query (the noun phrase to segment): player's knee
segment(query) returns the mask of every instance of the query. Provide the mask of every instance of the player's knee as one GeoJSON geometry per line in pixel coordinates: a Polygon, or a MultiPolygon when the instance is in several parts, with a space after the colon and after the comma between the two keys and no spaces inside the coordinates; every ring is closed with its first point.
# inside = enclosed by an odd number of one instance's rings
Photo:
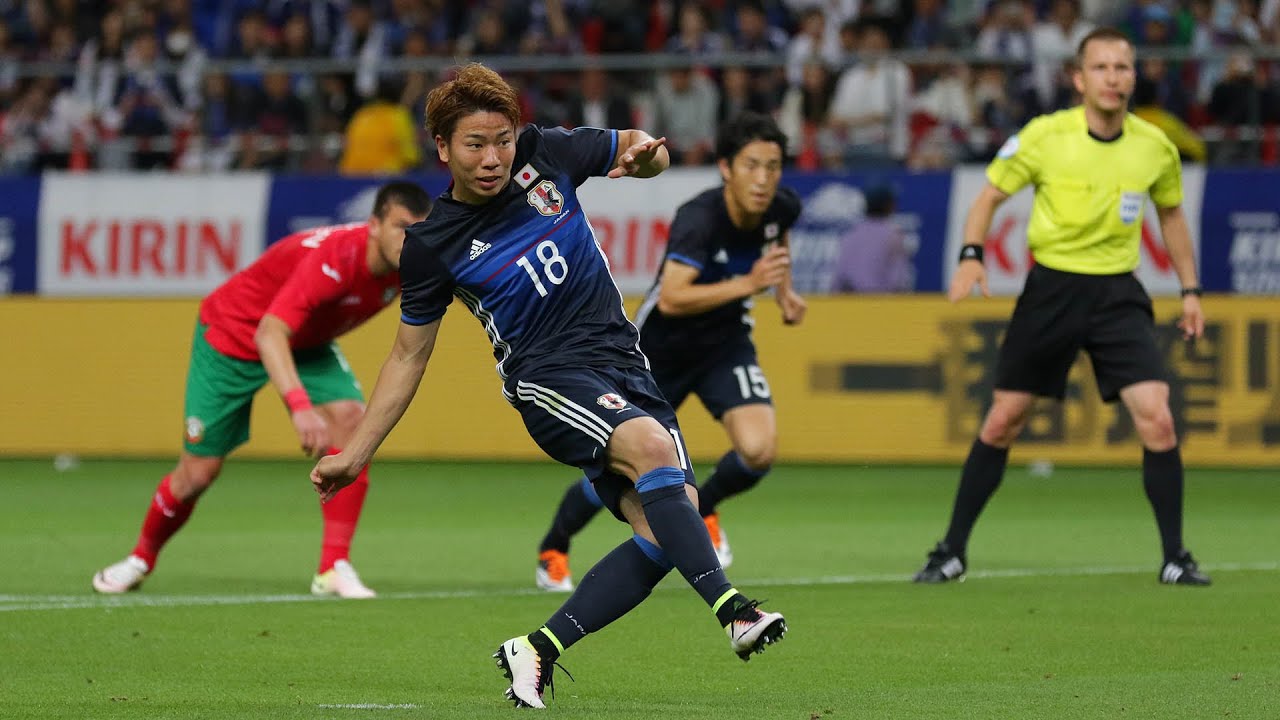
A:
{"type": "Polygon", "coordinates": [[[983,442],[996,447],[1007,447],[1016,439],[1027,419],[1027,411],[1020,408],[1012,407],[1005,407],[997,404],[992,406],[984,422],[980,435],[983,442]]]}
{"type": "Polygon", "coordinates": [[[741,447],[737,448],[737,453],[745,468],[756,473],[762,473],[770,469],[776,459],[777,452],[776,443],[768,439],[757,442],[743,443],[741,447]]]}
{"type": "Polygon", "coordinates": [[[178,500],[183,501],[189,500],[199,496],[212,485],[220,473],[221,461],[210,458],[201,458],[197,460],[180,462],[178,468],[170,475],[170,490],[178,500]]]}
{"type": "Polygon", "coordinates": [[[636,450],[641,465],[646,466],[645,472],[653,468],[662,467],[679,466],[679,458],[674,438],[659,425],[655,423],[652,428],[646,428],[640,436],[636,438],[636,450]]]}
{"type": "Polygon", "coordinates": [[[1145,447],[1154,451],[1162,451],[1170,449],[1176,445],[1176,429],[1171,411],[1166,407],[1161,407],[1152,411],[1143,413],[1135,416],[1135,426],[1145,447]]]}

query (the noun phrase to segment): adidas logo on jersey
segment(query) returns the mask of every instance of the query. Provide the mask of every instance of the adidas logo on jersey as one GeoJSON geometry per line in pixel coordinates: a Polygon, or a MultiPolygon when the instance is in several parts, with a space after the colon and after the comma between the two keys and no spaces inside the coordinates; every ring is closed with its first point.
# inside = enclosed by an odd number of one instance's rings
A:
{"type": "Polygon", "coordinates": [[[482,243],[477,239],[473,239],[471,245],[469,256],[469,260],[474,260],[486,251],[491,247],[491,243],[482,243]]]}

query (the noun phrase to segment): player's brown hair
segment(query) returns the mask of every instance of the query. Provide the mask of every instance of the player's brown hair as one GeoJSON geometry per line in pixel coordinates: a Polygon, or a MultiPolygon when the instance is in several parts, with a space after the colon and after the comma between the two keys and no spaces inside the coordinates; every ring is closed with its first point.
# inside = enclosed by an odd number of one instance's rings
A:
{"type": "Polygon", "coordinates": [[[475,112],[491,112],[498,113],[508,118],[514,127],[520,123],[520,109],[515,90],[494,71],[478,63],[470,63],[459,68],[454,78],[434,88],[427,97],[426,112],[426,128],[434,136],[438,135],[448,141],[462,117],[475,112]]]}
{"type": "Polygon", "coordinates": [[[1086,49],[1089,44],[1094,41],[1120,41],[1130,45],[1132,51],[1133,45],[1129,37],[1119,29],[1105,26],[1094,29],[1082,38],[1077,48],[1075,63],[1077,68],[1082,67],[1086,49]]]}

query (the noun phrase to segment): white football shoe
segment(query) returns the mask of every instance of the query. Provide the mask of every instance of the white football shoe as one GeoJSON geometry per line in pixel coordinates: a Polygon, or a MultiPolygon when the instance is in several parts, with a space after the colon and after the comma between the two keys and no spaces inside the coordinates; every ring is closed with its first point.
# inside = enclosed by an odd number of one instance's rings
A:
{"type": "Polygon", "coordinates": [[[752,654],[765,652],[766,646],[781,641],[788,628],[782,614],[774,612],[763,612],[758,609],[759,602],[754,600],[740,606],[732,622],[725,629],[731,641],[731,647],[741,660],[749,661],[752,654]]]}
{"type": "Polygon", "coordinates": [[[135,555],[130,555],[123,560],[104,568],[94,575],[92,582],[93,587],[97,592],[107,594],[120,594],[137,589],[146,577],[150,569],[145,561],[135,555]]]}
{"type": "Polygon", "coordinates": [[[547,667],[544,674],[543,662],[536,650],[524,635],[504,642],[493,656],[506,677],[512,683],[505,693],[506,699],[514,701],[516,708],[525,707],[539,709],[546,709],[543,699],[544,688],[551,686],[551,675],[554,668],[554,664],[547,667]]]}
{"type": "Polygon", "coordinates": [[[366,599],[376,597],[376,592],[364,585],[353,566],[346,560],[337,560],[329,571],[315,576],[311,585],[311,592],[315,595],[334,595],[346,599],[366,599]]]}

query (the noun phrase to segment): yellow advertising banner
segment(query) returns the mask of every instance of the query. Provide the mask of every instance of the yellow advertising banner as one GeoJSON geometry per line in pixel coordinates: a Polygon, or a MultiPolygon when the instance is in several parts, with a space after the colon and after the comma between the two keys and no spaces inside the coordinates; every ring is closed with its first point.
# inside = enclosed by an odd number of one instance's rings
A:
{"type": "MultiPolygon", "coordinates": [[[[755,337],[778,411],[782,461],[959,463],[963,460],[989,400],[995,358],[1012,299],[973,299],[954,306],[937,296],[814,298],[804,326],[783,327],[772,302],[758,302],[755,337]]],[[[183,432],[182,403],[189,344],[197,303],[189,300],[61,300],[30,298],[0,300],[0,408],[0,454],[11,455],[177,456],[183,432]]],[[[1189,464],[1270,466],[1280,463],[1280,298],[1206,297],[1207,337],[1189,346],[1174,327],[1179,301],[1157,301],[1158,336],[1170,370],[1172,406],[1189,464]]],[[[414,404],[383,447],[382,458],[543,459],[502,395],[485,335],[463,307],[453,307],[446,317],[436,352],[414,404]]],[[[1129,465],[1140,458],[1138,440],[1123,407],[1101,403],[1086,357],[1074,366],[1065,403],[1042,401],[1014,452],[1014,461],[1129,465]]],[[[297,442],[279,399],[268,388],[255,401],[252,440],[236,454],[261,457],[298,457],[297,442]]],[[[392,310],[341,340],[340,344],[365,387],[370,389],[393,338],[397,316],[392,310]]],[[[703,461],[720,456],[728,445],[722,431],[692,399],[679,413],[692,456],[703,461]]]]}

